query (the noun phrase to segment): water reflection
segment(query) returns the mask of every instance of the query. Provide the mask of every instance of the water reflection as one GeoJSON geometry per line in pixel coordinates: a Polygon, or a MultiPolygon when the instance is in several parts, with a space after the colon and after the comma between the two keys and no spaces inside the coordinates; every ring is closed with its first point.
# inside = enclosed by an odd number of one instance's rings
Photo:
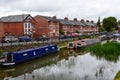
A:
{"type": "Polygon", "coordinates": [[[114,76],[116,72],[116,69],[114,69],[116,65],[115,63],[111,63],[103,60],[101,61],[98,60],[94,57],[90,56],[89,52],[88,54],[83,55],[75,57],[73,56],[69,57],[69,59],[67,60],[64,59],[56,63],[58,64],[54,65],[53,65],[45,67],[40,69],[35,72],[36,76],[36,80],[38,79],[40,80],[44,79],[42,80],[49,80],[47,79],[52,80],[113,80],[114,76]],[[45,75],[42,75],[43,74],[45,75]]]}
{"type": "Polygon", "coordinates": [[[116,74],[120,69],[120,61],[119,59],[116,63],[103,59],[104,58],[99,59],[95,56],[91,55],[91,53],[87,52],[89,53],[84,52],[81,50],[69,51],[65,49],[64,49],[59,52],[59,56],[55,55],[50,57],[36,60],[36,61],[21,65],[22,66],[17,66],[12,68],[4,69],[0,69],[0,79],[7,80],[5,79],[14,80],[113,80],[116,74]],[[47,64],[48,65],[45,65],[43,64],[47,64]],[[55,61],[58,60],[57,62],[55,61]]]}
{"type": "Polygon", "coordinates": [[[57,60],[56,57],[57,59],[58,54],[55,54],[51,55],[46,55],[46,57],[41,57],[38,59],[25,63],[20,64],[20,65],[8,67],[9,68],[0,68],[0,80],[3,79],[3,80],[6,79],[4,80],[9,79],[16,77],[23,77],[19,79],[22,80],[20,79],[25,80],[27,79],[23,79],[27,76],[25,75],[32,74],[31,80],[33,77],[34,79],[34,75],[31,73],[33,73],[35,69],[40,69],[38,68],[43,67],[47,65],[55,64],[57,60]]]}
{"type": "Polygon", "coordinates": [[[99,54],[91,53],[92,56],[95,56],[99,59],[104,59],[108,61],[115,62],[117,62],[119,59],[120,54],[104,54],[106,53],[102,54],[99,54]]]}

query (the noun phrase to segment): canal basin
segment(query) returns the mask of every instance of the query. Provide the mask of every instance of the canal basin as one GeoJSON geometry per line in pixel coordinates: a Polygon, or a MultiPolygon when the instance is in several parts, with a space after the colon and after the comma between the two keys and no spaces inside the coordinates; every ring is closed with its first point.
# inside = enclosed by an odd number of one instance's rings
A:
{"type": "Polygon", "coordinates": [[[99,56],[94,55],[89,52],[83,51],[69,51],[65,49],[62,50],[58,53],[60,54],[51,55],[43,58],[28,62],[29,63],[23,63],[23,64],[12,67],[6,68],[0,68],[0,80],[7,80],[5,79],[12,80],[113,80],[115,76],[120,69],[120,63],[119,56],[115,58],[117,59],[115,60],[109,60],[104,57],[99,58],[99,56]],[[77,54],[76,56],[73,54],[77,54]]]}

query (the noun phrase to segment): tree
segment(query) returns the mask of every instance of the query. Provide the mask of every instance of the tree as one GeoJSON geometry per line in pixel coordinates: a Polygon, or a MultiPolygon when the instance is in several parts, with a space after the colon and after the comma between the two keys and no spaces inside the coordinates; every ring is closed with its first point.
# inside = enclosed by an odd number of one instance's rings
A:
{"type": "Polygon", "coordinates": [[[103,32],[104,30],[104,29],[101,25],[100,18],[99,16],[97,24],[99,32],[103,32]]]}
{"type": "Polygon", "coordinates": [[[98,19],[97,26],[100,27],[101,27],[100,20],[100,16],[98,19]]]}
{"type": "Polygon", "coordinates": [[[64,32],[61,28],[60,31],[59,31],[61,35],[64,35],[64,32]]]}
{"type": "Polygon", "coordinates": [[[108,32],[110,32],[114,31],[117,26],[117,19],[114,17],[107,17],[109,18],[104,18],[103,21],[103,25],[104,29],[108,32]]]}

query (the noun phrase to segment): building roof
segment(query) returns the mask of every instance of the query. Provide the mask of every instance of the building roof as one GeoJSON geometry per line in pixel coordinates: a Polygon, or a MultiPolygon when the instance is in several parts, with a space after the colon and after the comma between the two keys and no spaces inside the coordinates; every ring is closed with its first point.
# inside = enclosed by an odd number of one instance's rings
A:
{"type": "Polygon", "coordinates": [[[86,26],[96,26],[97,24],[96,23],[86,22],[81,22],[86,26]]]}
{"type": "Polygon", "coordinates": [[[72,21],[68,20],[61,19],[57,19],[59,20],[61,24],[66,25],[73,25],[72,21]]]}
{"type": "Polygon", "coordinates": [[[59,19],[47,16],[45,16],[37,15],[47,20],[48,21],[59,21],[61,24],[66,25],[72,25],[85,26],[96,26],[96,23],[87,22],[83,22],[83,23],[80,21],[69,20],[59,19]]]}
{"type": "Polygon", "coordinates": [[[1,18],[0,21],[1,22],[2,22],[1,18]]]}
{"type": "Polygon", "coordinates": [[[60,21],[57,19],[52,17],[46,16],[45,16],[37,15],[47,20],[48,21],[60,21]]]}
{"type": "Polygon", "coordinates": [[[78,25],[82,26],[86,26],[84,24],[79,21],[69,20],[59,19],[60,23],[64,25],[77,25],[80,26],[78,25]]]}
{"type": "Polygon", "coordinates": [[[31,15],[27,14],[23,14],[21,15],[14,15],[3,17],[1,19],[2,22],[22,22],[29,16],[31,15]]]}

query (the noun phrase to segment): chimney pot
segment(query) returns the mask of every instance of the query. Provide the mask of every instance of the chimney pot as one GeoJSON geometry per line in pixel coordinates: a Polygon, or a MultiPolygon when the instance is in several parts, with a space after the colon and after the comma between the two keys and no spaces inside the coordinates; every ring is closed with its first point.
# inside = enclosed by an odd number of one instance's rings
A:
{"type": "Polygon", "coordinates": [[[65,17],[64,20],[68,20],[68,17],[65,17]]]}
{"type": "Polygon", "coordinates": [[[53,16],[53,19],[56,19],[56,16],[53,16]]]}
{"type": "Polygon", "coordinates": [[[74,21],[77,21],[77,18],[74,18],[74,21]]]}
{"type": "Polygon", "coordinates": [[[95,22],[93,21],[92,19],[91,23],[95,22]]]}
{"type": "Polygon", "coordinates": [[[86,22],[89,22],[89,20],[86,20],[86,22]]]}
{"type": "Polygon", "coordinates": [[[81,19],[81,22],[84,22],[84,19],[81,19]]]}

